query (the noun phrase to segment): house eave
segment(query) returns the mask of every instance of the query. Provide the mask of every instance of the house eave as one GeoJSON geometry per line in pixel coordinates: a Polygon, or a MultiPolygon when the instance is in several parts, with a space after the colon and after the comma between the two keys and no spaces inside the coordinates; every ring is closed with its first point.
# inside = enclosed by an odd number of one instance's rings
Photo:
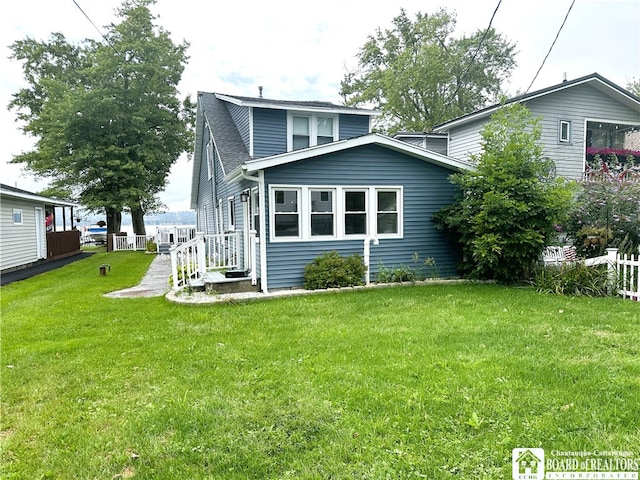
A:
{"type": "Polygon", "coordinates": [[[305,104],[296,104],[292,102],[285,102],[269,99],[254,100],[234,97],[234,96],[216,93],[215,96],[219,99],[239,106],[248,107],[266,108],[283,110],[318,113],[335,113],[351,115],[360,115],[379,116],[381,112],[374,110],[354,108],[352,107],[343,107],[338,105],[316,106],[305,104]]]}
{"type": "Polygon", "coordinates": [[[502,107],[511,104],[525,102],[583,84],[589,84],[600,91],[616,99],[628,107],[640,113],[640,99],[629,92],[596,73],[593,74],[568,81],[527,94],[514,97],[507,100],[502,104],[493,105],[434,127],[433,131],[437,133],[443,133],[462,125],[472,122],[485,119],[502,107]]]}
{"type": "Polygon", "coordinates": [[[39,195],[31,192],[26,191],[0,184],[0,196],[10,197],[37,202],[44,203],[55,206],[66,207],[80,208],[79,204],[72,202],[39,195]]]}
{"type": "Polygon", "coordinates": [[[474,168],[473,164],[424,149],[384,135],[374,133],[357,137],[295,151],[248,161],[227,178],[234,179],[241,174],[243,168],[246,173],[251,174],[258,171],[307,159],[365,145],[379,145],[419,159],[457,171],[470,170],[474,168]]]}

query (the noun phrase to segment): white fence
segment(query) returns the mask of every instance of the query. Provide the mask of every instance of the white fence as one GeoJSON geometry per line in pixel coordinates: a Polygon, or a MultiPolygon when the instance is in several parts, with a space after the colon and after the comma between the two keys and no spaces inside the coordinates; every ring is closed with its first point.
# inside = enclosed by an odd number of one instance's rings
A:
{"type": "Polygon", "coordinates": [[[112,251],[135,251],[140,250],[145,251],[147,247],[147,242],[154,241],[155,235],[118,235],[112,234],[112,251]]]}
{"type": "Polygon", "coordinates": [[[585,266],[592,266],[604,264],[608,264],[609,278],[611,283],[617,291],[617,295],[637,301],[640,301],[640,255],[634,255],[621,257],[618,252],[618,249],[612,248],[606,250],[607,255],[584,260],[585,266]]]}

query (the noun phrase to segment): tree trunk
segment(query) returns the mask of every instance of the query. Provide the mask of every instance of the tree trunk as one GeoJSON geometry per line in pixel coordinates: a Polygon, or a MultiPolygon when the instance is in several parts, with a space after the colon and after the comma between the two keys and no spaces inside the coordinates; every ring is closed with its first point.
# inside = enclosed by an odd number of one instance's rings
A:
{"type": "Polygon", "coordinates": [[[122,216],[121,211],[111,208],[106,208],[107,228],[107,235],[120,232],[121,228],[121,224],[122,216]]]}
{"type": "Polygon", "coordinates": [[[141,206],[139,204],[134,207],[130,207],[133,229],[135,235],[146,235],[146,230],[144,220],[144,212],[141,206]]]}

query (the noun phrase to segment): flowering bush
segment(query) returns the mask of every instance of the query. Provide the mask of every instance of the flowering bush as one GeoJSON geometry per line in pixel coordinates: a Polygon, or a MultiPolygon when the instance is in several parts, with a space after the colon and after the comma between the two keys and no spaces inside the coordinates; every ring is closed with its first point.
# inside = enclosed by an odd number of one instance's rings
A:
{"type": "Polygon", "coordinates": [[[604,163],[610,170],[622,170],[631,168],[640,170],[640,151],[625,149],[603,148],[588,147],[586,150],[586,159],[587,169],[598,169],[604,163]]]}
{"type": "Polygon", "coordinates": [[[636,251],[640,243],[640,166],[623,166],[619,164],[612,167],[604,161],[594,167],[588,168],[567,223],[566,230],[570,238],[572,238],[577,251],[581,256],[600,256],[606,247],[619,247],[625,243],[632,251],[636,251]]]}

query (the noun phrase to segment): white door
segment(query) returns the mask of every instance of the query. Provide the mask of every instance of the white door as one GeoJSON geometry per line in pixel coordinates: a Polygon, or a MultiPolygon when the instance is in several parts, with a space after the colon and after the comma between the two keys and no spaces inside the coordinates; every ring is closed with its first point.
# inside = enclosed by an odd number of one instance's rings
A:
{"type": "Polygon", "coordinates": [[[35,211],[35,227],[36,243],[37,259],[46,259],[46,248],[45,225],[45,220],[42,208],[36,206],[35,211]]]}

